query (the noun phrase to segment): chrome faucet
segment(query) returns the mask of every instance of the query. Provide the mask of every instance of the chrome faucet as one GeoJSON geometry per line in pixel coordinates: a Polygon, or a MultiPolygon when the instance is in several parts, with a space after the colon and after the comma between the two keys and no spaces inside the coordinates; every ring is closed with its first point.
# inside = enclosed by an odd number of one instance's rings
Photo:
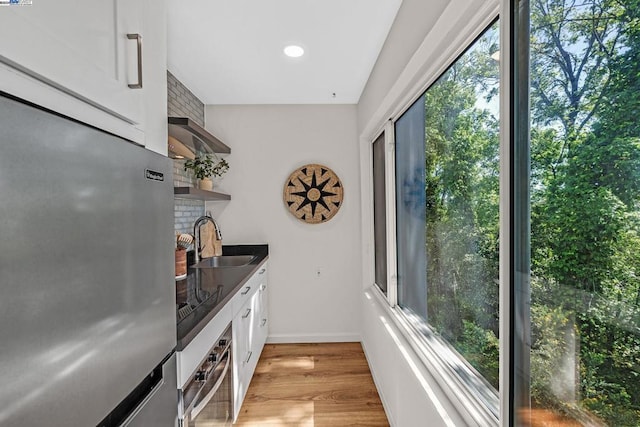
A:
{"type": "Polygon", "coordinates": [[[216,220],[211,217],[213,222],[217,240],[223,241],[222,240],[222,236],[219,225],[218,224],[216,220]]]}
{"type": "Polygon", "coordinates": [[[222,238],[219,227],[216,221],[210,216],[201,216],[195,221],[194,226],[193,233],[195,237],[195,257],[194,259],[196,263],[201,260],[200,255],[201,251],[200,244],[200,228],[205,222],[210,221],[214,226],[217,240],[222,240],[222,238]]]}
{"type": "Polygon", "coordinates": [[[220,229],[217,222],[216,221],[213,217],[211,213],[211,211],[206,211],[206,216],[212,219],[217,240],[222,241],[222,237],[220,229]]]}

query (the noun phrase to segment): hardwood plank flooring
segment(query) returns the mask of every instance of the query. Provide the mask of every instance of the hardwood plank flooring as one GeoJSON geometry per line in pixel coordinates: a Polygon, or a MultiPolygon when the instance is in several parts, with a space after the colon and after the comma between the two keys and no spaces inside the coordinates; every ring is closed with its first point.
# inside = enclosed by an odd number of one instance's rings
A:
{"type": "Polygon", "coordinates": [[[235,426],[242,427],[288,427],[292,426],[307,427],[328,427],[357,426],[380,427],[389,425],[374,383],[360,343],[324,343],[320,344],[266,344],[262,353],[235,426]]]}

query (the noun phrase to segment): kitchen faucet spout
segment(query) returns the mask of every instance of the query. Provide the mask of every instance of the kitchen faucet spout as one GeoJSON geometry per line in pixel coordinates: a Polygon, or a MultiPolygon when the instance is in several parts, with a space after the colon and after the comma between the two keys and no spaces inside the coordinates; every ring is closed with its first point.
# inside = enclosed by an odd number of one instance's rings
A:
{"type": "Polygon", "coordinates": [[[216,235],[216,240],[222,240],[220,229],[216,221],[210,216],[205,215],[200,217],[195,221],[194,226],[193,233],[195,237],[195,263],[199,262],[201,259],[201,252],[202,248],[200,247],[201,243],[200,240],[200,228],[204,223],[208,221],[213,224],[216,235]]]}

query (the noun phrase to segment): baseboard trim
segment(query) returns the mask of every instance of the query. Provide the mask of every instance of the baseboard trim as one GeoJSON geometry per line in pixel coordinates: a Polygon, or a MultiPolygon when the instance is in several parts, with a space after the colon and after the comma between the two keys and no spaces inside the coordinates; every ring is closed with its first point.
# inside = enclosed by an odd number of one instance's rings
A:
{"type": "Polygon", "coordinates": [[[282,344],[289,343],[293,344],[302,343],[312,343],[335,342],[362,342],[361,334],[350,333],[346,334],[270,334],[267,339],[267,344],[282,344]]]}

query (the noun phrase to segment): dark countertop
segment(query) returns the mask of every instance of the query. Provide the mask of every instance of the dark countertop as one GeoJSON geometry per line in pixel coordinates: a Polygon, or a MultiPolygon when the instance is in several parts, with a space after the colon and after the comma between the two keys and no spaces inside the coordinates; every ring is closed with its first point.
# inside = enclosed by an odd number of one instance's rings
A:
{"type": "MultiPolygon", "coordinates": [[[[268,244],[258,245],[223,245],[223,255],[257,255],[247,266],[198,269],[189,267],[186,278],[176,281],[176,309],[186,308],[190,306],[193,310],[181,319],[179,313],[177,324],[177,351],[183,350],[191,341],[232,298],[268,258],[268,244]]],[[[193,264],[192,259],[188,264],[193,264]]]]}

